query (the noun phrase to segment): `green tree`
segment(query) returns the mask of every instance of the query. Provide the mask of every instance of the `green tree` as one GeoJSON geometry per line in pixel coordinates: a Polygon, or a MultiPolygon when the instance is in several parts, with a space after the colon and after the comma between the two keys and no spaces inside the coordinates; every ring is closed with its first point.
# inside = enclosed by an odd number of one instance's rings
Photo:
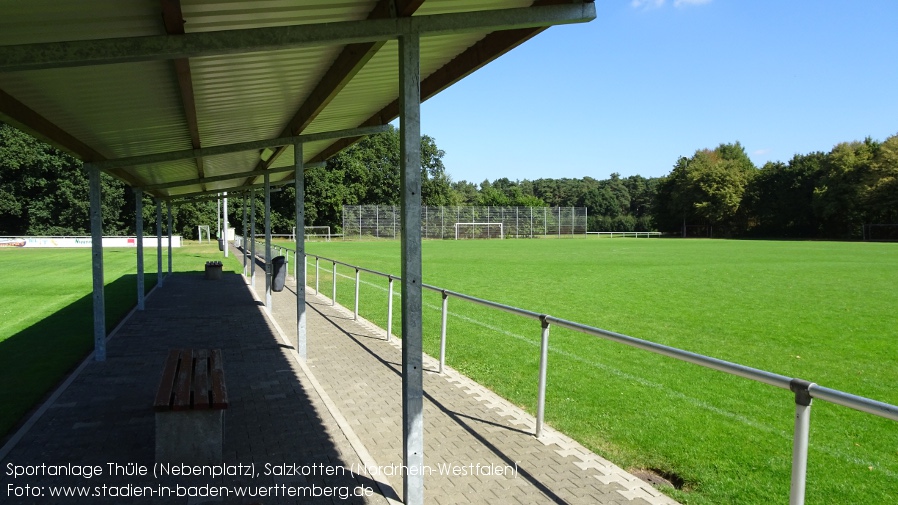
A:
{"type": "MultiPolygon", "coordinates": [[[[90,232],[88,175],[82,168],[81,162],[62,152],[8,125],[0,123],[0,235],[84,235],[90,232]]],[[[104,234],[111,235],[133,232],[133,222],[126,222],[122,210],[126,202],[124,184],[108,175],[101,173],[102,213],[104,234]]]]}
{"type": "Polygon", "coordinates": [[[659,206],[665,216],[658,223],[668,230],[675,229],[674,225],[682,215],[682,223],[710,225],[719,233],[730,235],[743,233],[746,224],[745,214],[741,206],[746,187],[757,171],[740,143],[722,144],[713,150],[698,150],[691,159],[681,158],[659,189],[659,206]]]}
{"type": "Polygon", "coordinates": [[[796,155],[786,164],[779,162],[769,162],[763,166],[746,189],[744,198],[749,218],[750,233],[755,236],[782,237],[815,237],[819,231],[817,222],[812,206],[815,188],[818,183],[825,154],[820,152],[804,155],[796,155]]]}
{"type": "Polygon", "coordinates": [[[864,189],[864,203],[867,210],[867,221],[871,223],[898,223],[898,134],[885,140],[876,152],[870,166],[870,173],[864,189]]]}
{"type": "Polygon", "coordinates": [[[859,238],[862,233],[862,225],[866,221],[863,203],[865,195],[865,185],[869,186],[873,175],[872,166],[880,148],[879,143],[868,138],[863,142],[847,142],[836,145],[825,158],[820,179],[813,196],[812,205],[815,214],[821,225],[822,234],[827,237],[836,238],[859,238]]]}

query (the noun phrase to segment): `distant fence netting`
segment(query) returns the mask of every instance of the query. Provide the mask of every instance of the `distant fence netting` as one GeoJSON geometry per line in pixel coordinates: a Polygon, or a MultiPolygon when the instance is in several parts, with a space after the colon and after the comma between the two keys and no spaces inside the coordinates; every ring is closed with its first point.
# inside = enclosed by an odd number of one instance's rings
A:
{"type": "MultiPolygon", "coordinates": [[[[498,230],[494,229],[488,233],[489,224],[501,223],[503,238],[528,238],[549,236],[585,235],[587,230],[587,207],[519,207],[441,206],[437,207],[422,207],[422,237],[432,239],[456,239],[456,223],[467,224],[460,228],[459,238],[499,238],[498,230]],[[474,223],[488,223],[485,227],[474,223]]],[[[377,205],[343,206],[343,235],[345,240],[373,238],[388,239],[400,238],[401,233],[400,206],[377,205]]]]}

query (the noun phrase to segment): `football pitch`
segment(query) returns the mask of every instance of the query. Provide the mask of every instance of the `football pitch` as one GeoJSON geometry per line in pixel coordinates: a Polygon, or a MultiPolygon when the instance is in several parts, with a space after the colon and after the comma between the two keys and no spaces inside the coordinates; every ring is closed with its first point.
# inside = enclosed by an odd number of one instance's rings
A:
{"type": "MultiPolygon", "coordinates": [[[[898,324],[898,245],[877,243],[797,242],[580,238],[543,240],[425,241],[423,245],[424,283],[812,382],[898,405],[898,324]]],[[[546,422],[626,469],[650,469],[671,478],[681,489],[665,491],[684,503],[782,503],[788,498],[795,405],[790,392],[553,326],[550,337],[546,422]]],[[[898,503],[898,423],[817,400],[812,406],[807,503],[898,503]]],[[[450,298],[446,363],[533,413],[536,409],[540,332],[539,322],[450,298]]],[[[307,244],[306,252],[400,276],[399,242],[331,242],[307,244]]],[[[386,279],[362,273],[361,315],[386,327],[386,279]]],[[[427,354],[439,356],[440,294],[424,291],[424,344],[427,354]]],[[[354,307],[354,271],[338,265],[338,303],[354,307]]],[[[325,296],[331,293],[331,264],[322,261],[319,286],[325,296]]],[[[397,282],[392,332],[401,333],[397,282]]],[[[309,260],[309,285],[315,286],[314,261],[309,260]]]]}

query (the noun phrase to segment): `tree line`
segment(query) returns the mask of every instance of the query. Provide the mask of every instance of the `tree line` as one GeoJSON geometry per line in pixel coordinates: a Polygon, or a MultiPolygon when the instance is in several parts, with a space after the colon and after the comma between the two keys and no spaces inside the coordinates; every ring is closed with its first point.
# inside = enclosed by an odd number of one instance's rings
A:
{"type": "Polygon", "coordinates": [[[654,223],[661,231],[689,234],[691,229],[702,235],[734,237],[858,239],[863,237],[865,224],[898,224],[898,134],[881,142],[871,139],[837,144],[831,151],[795,155],[787,162],[769,162],[759,169],[754,166],[740,144],[721,144],[716,149],[697,150],[691,158],[680,157],[669,175],[660,180],[655,201],[654,223]]]}
{"type": "MultiPolygon", "coordinates": [[[[858,239],[862,236],[864,223],[898,223],[898,135],[881,142],[870,140],[837,144],[829,153],[818,152],[795,156],[788,162],[771,162],[757,169],[738,142],[696,151],[691,157],[680,157],[666,177],[620,176],[617,172],[602,181],[591,177],[523,180],[452,181],[442,161],[445,152],[426,134],[421,141],[422,204],[429,206],[455,205],[555,207],[587,207],[589,231],[663,231],[675,235],[738,237],[858,239]]],[[[79,161],[11,127],[0,122],[0,235],[89,235],[88,178],[79,161]]],[[[399,133],[395,128],[364,139],[328,160],[325,166],[305,169],[306,225],[327,225],[340,230],[343,205],[400,205],[399,133]]],[[[135,234],[135,193],[113,177],[102,174],[104,234],[135,234]]],[[[173,206],[173,232],[191,240],[197,238],[197,225],[209,225],[213,230],[217,221],[216,201],[179,202],[173,206]]],[[[294,187],[289,184],[271,196],[271,222],[275,233],[289,233],[294,225],[294,187]]],[[[155,201],[144,195],[144,220],[146,233],[155,234],[155,201]]],[[[242,198],[230,199],[229,222],[242,234],[242,198]]],[[[257,217],[263,214],[262,198],[256,198],[257,217]]]]}

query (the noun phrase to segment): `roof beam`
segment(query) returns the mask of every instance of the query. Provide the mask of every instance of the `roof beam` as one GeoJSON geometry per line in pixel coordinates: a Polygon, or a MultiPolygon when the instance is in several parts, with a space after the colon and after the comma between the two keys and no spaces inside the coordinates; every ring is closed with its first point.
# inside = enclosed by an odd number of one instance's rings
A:
{"type": "MultiPolygon", "coordinates": [[[[280,135],[281,137],[300,134],[342,90],[346,85],[380,49],[387,41],[352,44],[346,46],[305,101],[299,108],[280,135]]],[[[396,17],[410,17],[423,4],[424,0],[380,0],[368,16],[368,20],[396,17]]],[[[287,146],[279,146],[268,160],[260,163],[260,168],[269,167],[285,150],[287,146]]]]}
{"type": "MultiPolygon", "coordinates": [[[[194,92],[193,88],[191,70],[189,60],[185,58],[173,59],[173,63],[179,86],[183,109],[193,149],[201,148],[194,92]]],[[[183,16],[180,0],[160,0],[164,27],[167,35],[181,35],[185,34],[183,16]]],[[[195,160],[199,179],[204,177],[204,166],[202,158],[198,156],[195,160]]]]}
{"type": "Polygon", "coordinates": [[[595,5],[590,1],[521,8],[442,14],[415,17],[296,25],[291,26],[168,35],[72,41],[0,46],[0,72],[5,72],[183,58],[222,55],[334,44],[349,44],[390,40],[404,34],[416,33],[424,36],[530,28],[590,21],[596,17],[595,5]]]}
{"type": "Polygon", "coordinates": [[[283,145],[291,145],[295,142],[311,142],[376,134],[388,130],[390,125],[375,125],[349,129],[307,134],[296,136],[243,142],[203,148],[174,151],[94,162],[94,166],[106,171],[118,168],[183,160],[206,156],[220,155],[243,151],[256,150],[283,145]]]}

